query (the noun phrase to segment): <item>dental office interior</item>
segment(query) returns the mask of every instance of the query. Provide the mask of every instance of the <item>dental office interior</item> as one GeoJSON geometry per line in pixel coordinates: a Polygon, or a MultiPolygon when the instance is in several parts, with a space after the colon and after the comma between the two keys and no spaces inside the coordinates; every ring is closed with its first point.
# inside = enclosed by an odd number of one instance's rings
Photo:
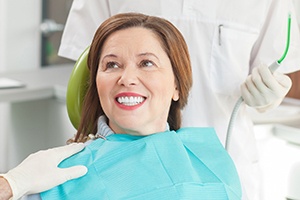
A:
{"type": "MultiPolygon", "coordinates": [[[[28,155],[39,150],[64,145],[66,140],[72,137],[76,131],[69,120],[65,103],[67,86],[74,62],[57,56],[57,52],[64,25],[73,0],[29,0],[25,1],[9,0],[0,0],[0,106],[0,173],[5,172],[19,164],[28,155]]],[[[277,108],[267,113],[260,113],[250,110],[255,126],[255,133],[259,150],[262,170],[263,184],[263,200],[284,200],[289,192],[298,192],[300,200],[300,163],[300,142],[300,72],[296,72],[289,75],[293,82],[293,86],[281,105],[277,108]]],[[[300,23],[300,0],[293,0],[299,14],[298,20],[300,23]]]]}

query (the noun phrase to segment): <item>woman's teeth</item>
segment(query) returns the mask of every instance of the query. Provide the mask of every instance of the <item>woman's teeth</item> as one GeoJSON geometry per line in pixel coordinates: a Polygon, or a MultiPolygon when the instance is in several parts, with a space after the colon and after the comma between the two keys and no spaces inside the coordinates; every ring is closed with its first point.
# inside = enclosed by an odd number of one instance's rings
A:
{"type": "Polygon", "coordinates": [[[117,101],[120,103],[127,106],[134,106],[141,103],[145,100],[145,98],[138,96],[140,97],[135,97],[131,96],[129,97],[125,96],[127,97],[119,97],[118,96],[117,101]]]}

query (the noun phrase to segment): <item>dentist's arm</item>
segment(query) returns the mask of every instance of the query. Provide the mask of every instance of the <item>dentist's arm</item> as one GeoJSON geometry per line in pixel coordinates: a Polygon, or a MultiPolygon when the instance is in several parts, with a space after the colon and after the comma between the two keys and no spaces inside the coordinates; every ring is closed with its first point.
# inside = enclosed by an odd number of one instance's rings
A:
{"type": "Polygon", "coordinates": [[[245,82],[241,87],[242,96],[244,100],[247,105],[255,108],[260,112],[264,112],[280,105],[280,104],[290,89],[292,85],[292,81],[288,76],[283,74],[276,71],[272,74],[267,65],[261,65],[253,69],[252,74],[248,76],[245,82]]]}
{"type": "Polygon", "coordinates": [[[0,187],[0,200],[6,200],[12,197],[13,200],[19,199],[21,197],[25,195],[31,194],[38,193],[45,191],[63,183],[69,180],[83,176],[87,173],[87,168],[84,166],[75,166],[68,168],[58,168],[59,163],[65,159],[76,153],[80,151],[84,148],[84,144],[80,143],[73,143],[73,144],[38,152],[30,155],[19,165],[8,172],[8,173],[0,175],[0,183],[4,184],[0,187]],[[2,186],[6,189],[2,190],[2,186]]]}

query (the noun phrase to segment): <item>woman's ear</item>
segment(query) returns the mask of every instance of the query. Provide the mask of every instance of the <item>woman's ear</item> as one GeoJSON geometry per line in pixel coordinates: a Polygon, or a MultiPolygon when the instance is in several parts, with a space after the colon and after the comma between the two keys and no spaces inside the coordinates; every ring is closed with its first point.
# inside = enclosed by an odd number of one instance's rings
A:
{"type": "Polygon", "coordinates": [[[178,101],[179,99],[179,92],[177,88],[177,86],[175,86],[175,88],[172,98],[173,101],[178,101]]]}

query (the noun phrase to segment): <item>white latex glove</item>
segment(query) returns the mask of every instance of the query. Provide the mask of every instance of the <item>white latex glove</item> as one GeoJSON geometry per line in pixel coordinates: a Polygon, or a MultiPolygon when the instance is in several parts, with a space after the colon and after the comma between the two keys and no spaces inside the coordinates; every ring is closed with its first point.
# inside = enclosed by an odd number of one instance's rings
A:
{"type": "Polygon", "coordinates": [[[24,195],[39,193],[45,191],[63,183],[69,180],[83,176],[87,173],[87,168],[84,166],[75,166],[68,168],[58,168],[59,163],[68,157],[82,150],[86,146],[82,143],[75,143],[68,145],[37,152],[28,156],[23,162],[16,167],[11,170],[7,173],[2,175],[9,183],[11,187],[13,195],[12,199],[14,200],[18,199],[24,195]]]}
{"type": "Polygon", "coordinates": [[[279,106],[282,101],[290,89],[292,84],[291,80],[288,76],[283,74],[276,71],[272,74],[267,65],[260,65],[252,70],[252,74],[248,76],[245,82],[241,87],[242,96],[244,100],[247,105],[256,108],[259,112],[263,112],[279,106]]]}

